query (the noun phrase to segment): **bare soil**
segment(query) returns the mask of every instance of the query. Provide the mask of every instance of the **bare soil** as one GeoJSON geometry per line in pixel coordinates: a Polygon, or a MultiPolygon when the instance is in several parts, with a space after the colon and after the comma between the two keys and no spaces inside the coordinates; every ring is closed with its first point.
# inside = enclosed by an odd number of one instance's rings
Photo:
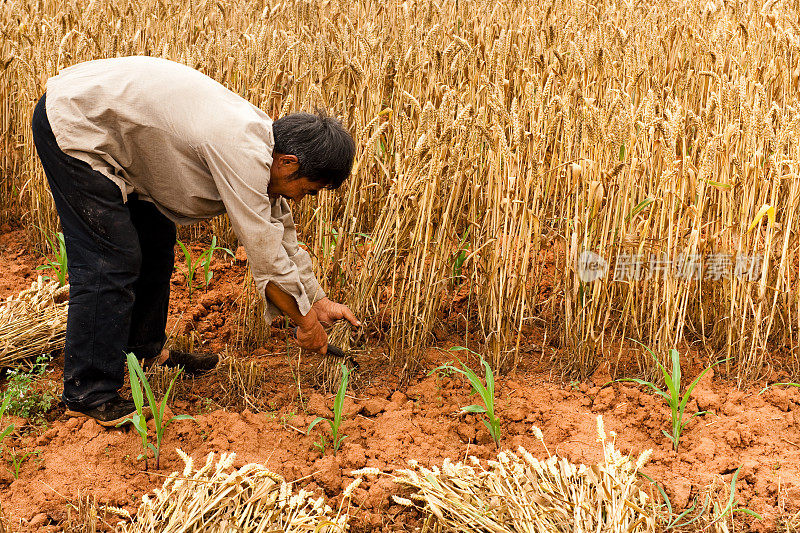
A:
{"type": "MultiPolygon", "coordinates": [[[[139,440],[131,428],[104,429],[93,421],[65,417],[63,405],[54,406],[43,421],[13,420],[19,428],[7,441],[0,466],[0,505],[14,531],[59,531],[68,505],[86,494],[135,514],[142,495],[162,483],[167,474],[184,466],[175,451],[178,447],[198,460],[210,452],[236,451],[238,464],[258,461],[290,480],[299,480],[336,502],[355,469],[367,466],[388,470],[404,467],[411,457],[426,465],[440,464],[446,456],[457,461],[472,455],[487,460],[498,452],[477,415],[460,415],[460,408],[477,402],[464,378],[430,376],[424,371],[401,384],[399,370],[388,364],[388,349],[377,340],[370,341],[355,387],[346,403],[343,431],[347,436],[338,454],[317,450],[318,428],[307,436],[304,431],[317,415],[329,415],[333,397],[313,388],[308,377],[320,362],[316,356],[298,358],[298,350],[287,343],[287,331],[273,325],[269,342],[255,349],[229,351],[240,361],[254,361],[264,377],[258,390],[249,391],[256,404],[233,392],[229,378],[221,371],[181,382],[171,406],[172,412],[192,414],[196,420],[175,422],[167,429],[160,469],[144,471],[139,440]],[[10,465],[11,454],[31,453],[15,480],[10,465]]],[[[774,531],[782,519],[800,510],[800,390],[789,387],[760,393],[761,385],[739,390],[731,382],[709,373],[695,390],[687,412],[710,411],[688,423],[676,454],[661,429],[669,429],[669,411],[663,401],[633,384],[609,383],[609,367],[606,363],[586,382],[563,383],[552,379],[552,368],[536,347],[534,331],[522,346],[531,354],[513,374],[498,378],[497,403],[502,423],[502,447],[514,449],[521,445],[540,458],[547,454],[530,429],[535,425],[542,429],[548,450],[575,462],[594,463],[602,457],[596,438],[596,415],[603,414],[607,432],[616,432],[616,448],[634,455],[652,447],[652,459],[643,471],[665,485],[675,509],[684,509],[710,486],[729,484],[733,473],[742,465],[736,489],[740,505],[763,515],[763,522],[742,516],[739,521],[752,531],[774,531]]],[[[246,268],[244,262],[219,258],[214,265],[215,274],[209,290],[200,289],[189,299],[179,259],[173,279],[170,326],[177,333],[196,332],[205,350],[222,351],[234,336],[235,300],[241,295],[246,268]]],[[[421,515],[394,504],[389,495],[404,493],[387,478],[368,479],[353,493],[352,531],[413,531],[421,525],[421,515]]],[[[0,298],[28,287],[44,258],[28,251],[24,231],[5,226],[0,237],[0,298]]],[[[59,390],[63,361],[57,354],[43,379],[59,390]]],[[[425,366],[427,371],[449,358],[443,350],[430,349],[425,366]]],[[[441,349],[460,342],[446,329],[438,334],[441,349]]],[[[686,362],[685,375],[693,378],[701,369],[699,363],[686,362]]]]}

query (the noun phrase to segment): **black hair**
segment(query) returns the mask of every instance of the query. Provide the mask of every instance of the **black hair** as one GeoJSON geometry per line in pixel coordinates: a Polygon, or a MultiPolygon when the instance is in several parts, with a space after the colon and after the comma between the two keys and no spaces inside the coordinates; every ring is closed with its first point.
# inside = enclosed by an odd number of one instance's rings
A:
{"type": "Polygon", "coordinates": [[[330,116],[323,110],[318,109],[315,114],[305,113],[295,113],[287,115],[273,122],[274,153],[297,156],[299,163],[299,170],[291,177],[305,177],[311,181],[325,184],[325,188],[336,189],[347,179],[352,169],[355,153],[355,143],[350,133],[345,129],[340,120],[330,116]]]}

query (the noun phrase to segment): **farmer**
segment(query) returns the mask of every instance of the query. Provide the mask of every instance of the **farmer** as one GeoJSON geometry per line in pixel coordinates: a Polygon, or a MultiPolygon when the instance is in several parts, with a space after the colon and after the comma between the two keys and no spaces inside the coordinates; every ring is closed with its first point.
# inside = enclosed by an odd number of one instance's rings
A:
{"type": "Polygon", "coordinates": [[[133,402],[120,397],[127,351],[146,361],[184,367],[190,374],[214,368],[218,358],[164,350],[171,274],[173,270],[176,227],[226,213],[245,250],[258,291],[267,301],[266,321],[281,311],[298,326],[297,343],[304,349],[325,353],[328,340],[323,326],[344,318],[354,325],[360,324],[347,307],[327,299],[312,271],[310,255],[298,245],[296,231],[287,198],[296,202],[325,188],[337,189],[351,173],[355,149],[354,141],[339,121],[322,114],[294,113],[273,122],[264,112],[210,78],[182,64],[152,57],[127,57],[86,62],[66,69],[48,80],[46,93],[35,107],[32,124],[35,145],[53,196],[67,246],[70,297],[65,348],[63,400],[69,415],[92,417],[103,426],[114,426],[136,411],[133,402]]]}

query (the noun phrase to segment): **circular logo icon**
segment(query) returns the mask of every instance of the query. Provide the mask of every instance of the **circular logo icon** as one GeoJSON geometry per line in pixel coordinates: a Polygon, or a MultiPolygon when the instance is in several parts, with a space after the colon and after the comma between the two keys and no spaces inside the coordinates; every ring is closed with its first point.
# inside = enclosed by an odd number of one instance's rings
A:
{"type": "Polygon", "coordinates": [[[607,261],[599,255],[590,251],[583,251],[580,255],[577,262],[577,272],[580,280],[587,283],[594,281],[602,277],[607,273],[608,267],[607,261]]]}

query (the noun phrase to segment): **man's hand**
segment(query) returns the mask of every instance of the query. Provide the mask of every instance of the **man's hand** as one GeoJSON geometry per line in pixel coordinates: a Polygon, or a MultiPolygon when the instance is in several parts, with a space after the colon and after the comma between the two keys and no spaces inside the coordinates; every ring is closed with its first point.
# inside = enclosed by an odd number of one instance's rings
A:
{"type": "Polygon", "coordinates": [[[295,299],[281,289],[273,282],[269,282],[266,287],[265,294],[266,298],[288,316],[299,327],[296,336],[299,347],[324,354],[327,350],[327,336],[313,306],[305,316],[301,314],[295,299]]]}
{"type": "Polygon", "coordinates": [[[304,349],[325,354],[327,350],[328,341],[327,335],[313,308],[310,313],[303,318],[298,325],[296,336],[297,342],[300,347],[304,349]]]}
{"type": "Polygon", "coordinates": [[[361,323],[356,318],[350,309],[346,306],[332,301],[326,297],[319,300],[312,305],[312,308],[316,313],[318,320],[325,326],[330,326],[339,319],[347,319],[354,327],[360,327],[361,323]]]}

